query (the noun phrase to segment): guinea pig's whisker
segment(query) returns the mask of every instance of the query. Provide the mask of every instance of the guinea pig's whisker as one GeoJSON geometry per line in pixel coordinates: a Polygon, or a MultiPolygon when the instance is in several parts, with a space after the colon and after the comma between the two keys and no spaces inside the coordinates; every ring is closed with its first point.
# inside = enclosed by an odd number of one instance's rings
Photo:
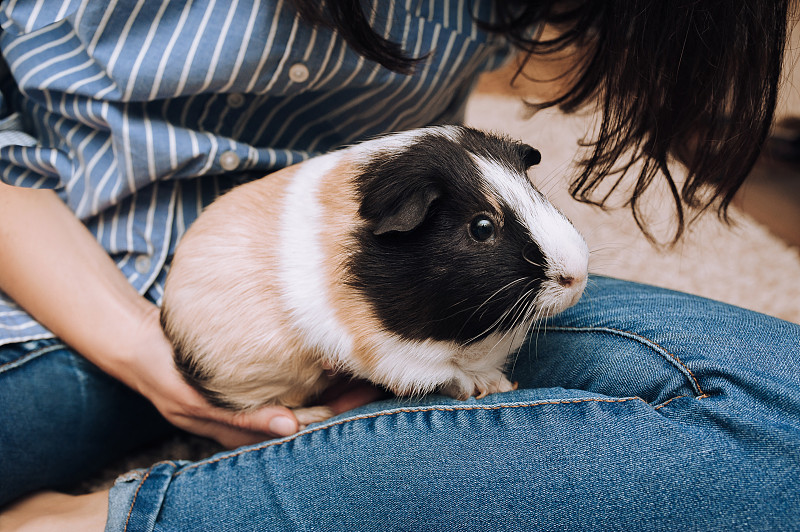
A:
{"type": "Polygon", "coordinates": [[[533,316],[533,322],[536,326],[537,332],[537,338],[541,331],[552,311],[555,307],[555,303],[551,303],[553,304],[543,306],[539,308],[537,308],[533,316]]]}
{"type": "Polygon", "coordinates": [[[545,313],[543,320],[541,317],[537,320],[536,331],[536,342],[537,354],[538,352],[538,342],[541,337],[546,336],[547,330],[547,324],[549,317],[549,312],[545,313]]]}
{"type": "MultiPolygon", "coordinates": [[[[513,325],[511,330],[514,330],[514,335],[523,334],[526,338],[533,322],[530,321],[531,315],[535,313],[535,299],[530,298],[522,312],[513,325]],[[520,326],[524,325],[524,327],[520,326]]],[[[529,291],[526,295],[526,297],[532,296],[533,291],[529,291]]]]}
{"type": "Polygon", "coordinates": [[[469,339],[468,338],[468,343],[476,340],[489,333],[500,325],[507,317],[513,310],[510,309],[505,312],[491,324],[485,328],[480,332],[476,335],[469,339]]]}
{"type": "MultiPolygon", "coordinates": [[[[489,302],[505,290],[509,289],[517,283],[527,280],[523,277],[510,282],[505,285],[497,290],[479,305],[475,309],[475,314],[482,308],[488,305],[489,302]]],[[[474,317],[474,313],[473,314],[469,319],[471,319],[474,317]]]]}
{"type": "MultiPolygon", "coordinates": [[[[481,308],[502,291],[510,287],[516,283],[524,280],[524,278],[520,278],[507,284],[507,285],[501,288],[494,293],[485,301],[476,307],[469,307],[456,310],[444,317],[430,321],[433,323],[446,321],[462,313],[468,312],[472,312],[472,314],[465,322],[465,324],[469,322],[481,308]]],[[[451,310],[466,302],[470,298],[464,298],[451,304],[444,310],[451,310]]]]}
{"type": "Polygon", "coordinates": [[[544,307],[535,310],[528,334],[534,338],[534,352],[538,354],[538,343],[544,323],[546,322],[547,316],[546,310],[544,307]]]}
{"type": "Polygon", "coordinates": [[[545,266],[541,264],[530,259],[523,253],[523,259],[530,264],[536,267],[544,270],[545,266]]]}
{"type": "Polygon", "coordinates": [[[511,322],[512,328],[516,328],[517,324],[525,320],[530,313],[531,309],[535,307],[535,300],[531,296],[535,293],[535,289],[529,289],[520,299],[521,304],[519,311],[514,317],[511,322]]]}
{"type": "Polygon", "coordinates": [[[517,322],[524,322],[535,318],[535,316],[538,311],[535,295],[536,295],[536,288],[531,288],[521,297],[526,300],[525,312],[518,318],[517,322]]]}
{"type": "MultiPolygon", "coordinates": [[[[523,298],[520,298],[508,309],[502,313],[500,317],[478,334],[468,340],[468,342],[474,341],[488,333],[497,327],[506,320],[509,315],[516,311],[516,307],[523,301],[523,298]]],[[[506,336],[502,335],[500,341],[506,336]]]]}
{"type": "Polygon", "coordinates": [[[544,270],[545,266],[535,261],[528,257],[526,253],[527,249],[531,246],[525,246],[527,247],[523,248],[522,255],[523,259],[530,264],[536,267],[544,270]]]}
{"type": "Polygon", "coordinates": [[[478,337],[490,331],[505,321],[506,321],[509,316],[513,315],[510,321],[511,325],[506,332],[502,335],[498,341],[498,343],[504,339],[510,333],[516,333],[517,328],[516,324],[519,323],[520,319],[525,316],[527,307],[533,304],[533,299],[529,301],[530,297],[535,291],[534,289],[530,289],[519,298],[517,300],[514,305],[508,309],[489,327],[482,333],[478,337]]]}
{"type": "MultiPolygon", "coordinates": [[[[537,329],[534,340],[535,344],[535,352],[538,352],[538,340],[539,334],[538,330],[541,326],[541,320],[536,318],[543,311],[536,308],[535,301],[532,299],[529,304],[524,321],[526,325],[523,332],[525,340],[523,340],[523,345],[527,344],[528,351],[530,354],[531,344],[530,339],[534,334],[533,330],[537,329]]],[[[513,375],[518,361],[520,357],[520,351],[518,350],[514,355],[510,370],[510,375],[513,375]]],[[[512,353],[508,353],[509,357],[513,354],[512,353]]]]}
{"type": "Polygon", "coordinates": [[[482,307],[486,305],[495,297],[503,291],[508,289],[518,283],[526,280],[526,278],[522,277],[508,283],[496,291],[491,295],[482,303],[478,306],[476,310],[478,310],[482,307]]]}
{"type": "MultiPolygon", "coordinates": [[[[466,297],[462,299],[453,303],[446,308],[446,310],[451,310],[458,307],[459,306],[468,301],[469,297],[466,297]]],[[[471,306],[470,308],[465,309],[461,309],[456,312],[456,314],[470,310],[472,310],[471,306]]]]}
{"type": "MultiPolygon", "coordinates": [[[[474,312],[474,307],[468,307],[466,308],[458,309],[447,315],[438,319],[431,320],[432,323],[443,322],[448,320],[460,314],[467,312],[474,312]]],[[[445,310],[450,311],[454,309],[460,305],[468,301],[468,298],[464,298],[448,306],[445,310]]]]}
{"type": "MultiPolygon", "coordinates": [[[[527,344],[527,348],[530,353],[531,346],[531,337],[535,336],[534,340],[535,344],[534,349],[538,353],[538,345],[539,331],[542,326],[542,315],[546,323],[547,317],[546,309],[542,308],[537,308],[535,298],[530,298],[523,314],[519,320],[522,327],[514,327],[514,335],[523,334],[523,340],[520,345],[527,344]]],[[[519,349],[513,354],[510,350],[507,356],[511,359],[510,376],[514,373],[520,353],[519,349]]],[[[529,295],[533,292],[529,292],[529,295]]]]}
{"type": "Polygon", "coordinates": [[[544,314],[545,316],[545,308],[538,308],[535,304],[535,302],[532,302],[529,309],[528,313],[525,318],[525,322],[529,324],[527,328],[526,334],[530,335],[531,331],[537,328],[537,335],[538,333],[538,329],[541,324],[541,319],[544,314]]]}
{"type": "MultiPolygon", "coordinates": [[[[475,317],[477,313],[491,301],[495,297],[505,290],[509,289],[517,283],[525,281],[527,278],[522,277],[508,283],[499,289],[497,290],[478,306],[474,308],[473,313],[465,320],[464,325],[459,332],[459,334],[468,323],[475,317]]],[[[504,315],[489,327],[478,335],[468,340],[468,342],[471,342],[478,338],[493,328],[498,324],[501,323],[505,313],[504,315]]],[[[488,310],[488,306],[481,315],[482,318],[488,310]]]]}

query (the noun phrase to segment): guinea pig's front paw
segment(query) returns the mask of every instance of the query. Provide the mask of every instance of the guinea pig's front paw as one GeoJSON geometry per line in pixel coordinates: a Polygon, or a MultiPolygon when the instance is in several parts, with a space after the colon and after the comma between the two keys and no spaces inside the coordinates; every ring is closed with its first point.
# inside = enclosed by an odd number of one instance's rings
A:
{"type": "Polygon", "coordinates": [[[300,430],[304,429],[310,424],[323,421],[333,416],[334,414],[333,410],[329,407],[325,406],[316,406],[312,407],[306,407],[293,409],[293,412],[297,418],[300,430]]]}
{"type": "Polygon", "coordinates": [[[491,394],[507,392],[518,389],[518,382],[511,383],[504,374],[501,374],[498,380],[491,381],[488,385],[476,384],[476,390],[477,394],[475,395],[476,399],[481,399],[491,394]]]}
{"type": "Polygon", "coordinates": [[[491,394],[511,391],[517,389],[518,383],[511,383],[503,373],[499,371],[490,375],[472,375],[468,376],[464,375],[462,379],[455,379],[451,381],[442,388],[442,393],[463,401],[473,396],[477,399],[481,399],[491,394]]]}

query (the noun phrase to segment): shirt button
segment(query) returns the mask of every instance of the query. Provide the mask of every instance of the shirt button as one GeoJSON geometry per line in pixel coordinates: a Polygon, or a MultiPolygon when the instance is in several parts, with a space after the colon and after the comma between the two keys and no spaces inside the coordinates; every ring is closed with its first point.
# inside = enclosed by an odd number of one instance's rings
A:
{"type": "Polygon", "coordinates": [[[309,77],[309,71],[307,67],[302,63],[296,63],[290,67],[289,72],[289,78],[293,81],[297,83],[302,83],[306,81],[309,77]]]}
{"type": "Polygon", "coordinates": [[[243,94],[237,93],[232,93],[227,96],[227,101],[228,105],[232,108],[239,108],[243,106],[245,102],[245,98],[243,94]]]}
{"type": "Polygon", "coordinates": [[[146,274],[150,270],[151,262],[150,258],[145,255],[139,255],[135,260],[134,267],[137,272],[141,274],[146,274]]]}
{"type": "Polygon", "coordinates": [[[224,151],[220,156],[219,160],[221,167],[225,170],[230,171],[234,170],[238,168],[240,163],[240,158],[235,152],[231,151],[224,151]]]}

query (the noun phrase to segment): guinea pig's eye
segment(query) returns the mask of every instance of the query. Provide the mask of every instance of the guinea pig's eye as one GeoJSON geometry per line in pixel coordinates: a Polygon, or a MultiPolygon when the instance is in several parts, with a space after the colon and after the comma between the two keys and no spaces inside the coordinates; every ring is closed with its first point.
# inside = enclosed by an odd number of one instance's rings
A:
{"type": "Polygon", "coordinates": [[[486,242],[495,238],[495,226],[493,221],[487,215],[479,215],[470,222],[469,228],[469,232],[472,238],[478,242],[486,242]]]}

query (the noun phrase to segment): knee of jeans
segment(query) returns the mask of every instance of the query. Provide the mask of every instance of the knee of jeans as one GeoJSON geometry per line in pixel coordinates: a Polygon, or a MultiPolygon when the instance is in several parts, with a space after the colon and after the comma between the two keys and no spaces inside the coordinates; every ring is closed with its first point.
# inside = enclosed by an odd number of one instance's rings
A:
{"type": "Polygon", "coordinates": [[[592,277],[586,292],[578,304],[536,328],[526,343],[511,360],[512,378],[527,387],[550,387],[581,390],[613,397],[638,397],[653,405],[663,404],[679,397],[703,397],[705,392],[698,378],[680,354],[661,344],[659,335],[670,328],[659,306],[667,299],[667,294],[683,298],[684,294],[670,293],[653,287],[606,278],[592,277]]]}
{"type": "Polygon", "coordinates": [[[684,396],[704,397],[746,386],[767,374],[774,383],[790,383],[800,371],[800,358],[794,355],[800,342],[800,326],[726,304],[679,292],[619,280],[593,277],[582,300],[575,306],[538,327],[512,362],[516,379],[530,386],[552,386],[581,389],[617,397],[635,395],[653,404],[684,396]]]}
{"type": "Polygon", "coordinates": [[[677,356],[645,338],[629,332],[603,328],[591,328],[557,327],[553,326],[531,338],[510,360],[511,378],[526,388],[560,388],[585,391],[615,398],[638,397],[654,406],[662,405],[681,397],[704,397],[706,393],[692,370],[677,356]]]}
{"type": "Polygon", "coordinates": [[[141,397],[101,371],[77,354],[56,340],[23,343],[0,348],[0,441],[0,479],[0,502],[32,490],[57,487],[78,481],[120,454],[136,445],[165,433],[163,422],[152,407],[141,397]]]}

